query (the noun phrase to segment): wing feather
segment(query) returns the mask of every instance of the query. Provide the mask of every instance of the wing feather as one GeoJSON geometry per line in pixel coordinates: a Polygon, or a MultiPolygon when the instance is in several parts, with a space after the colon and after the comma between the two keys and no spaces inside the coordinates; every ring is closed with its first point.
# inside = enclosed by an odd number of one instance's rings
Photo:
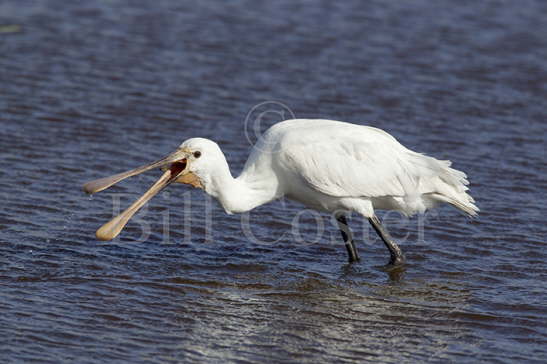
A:
{"type": "Polygon", "coordinates": [[[282,157],[288,167],[305,181],[314,189],[328,195],[339,197],[357,197],[404,196],[412,193],[417,187],[416,178],[406,169],[405,154],[407,150],[394,139],[378,136],[376,141],[365,138],[359,138],[359,133],[354,136],[349,135],[333,137],[327,140],[311,141],[291,144],[282,148],[282,157]]]}

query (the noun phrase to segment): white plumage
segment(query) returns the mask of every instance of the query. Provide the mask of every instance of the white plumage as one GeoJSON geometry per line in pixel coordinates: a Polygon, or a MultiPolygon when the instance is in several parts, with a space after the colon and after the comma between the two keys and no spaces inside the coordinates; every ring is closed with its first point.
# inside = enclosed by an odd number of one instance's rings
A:
{"type": "MultiPolygon", "coordinates": [[[[473,216],[478,210],[472,197],[466,193],[468,183],[465,173],[450,168],[451,162],[439,160],[407,149],[385,131],[371,127],[330,120],[295,119],[278,123],[269,129],[253,149],[238,180],[245,184],[264,190],[266,196],[279,197],[283,195],[313,208],[328,211],[341,209],[352,210],[368,217],[372,216],[374,209],[396,210],[408,216],[435,206],[440,202],[446,202],[473,216]],[[271,192],[275,185],[276,193],[271,192]]],[[[245,208],[233,212],[241,212],[249,209],[245,208]]]]}
{"type": "Polygon", "coordinates": [[[475,205],[472,197],[466,192],[468,183],[465,173],[451,168],[451,162],[440,160],[409,150],[382,129],[329,120],[294,119],[280,122],[268,129],[254,147],[239,177],[233,178],[223,153],[215,142],[202,138],[192,138],[187,140],[171,155],[155,163],[117,175],[88,183],[84,188],[89,193],[97,192],[127,177],[158,166],[168,166],[161,183],[157,183],[140,201],[137,207],[133,206],[101,228],[97,234],[101,239],[110,239],[116,236],[136,210],[163,187],[175,181],[190,184],[203,189],[218,200],[227,213],[244,212],[282,196],[298,201],[311,208],[335,213],[340,222],[351,262],[358,259],[350,234],[342,228],[346,224],[343,211],[354,211],[369,219],[386,244],[391,254],[391,263],[402,263],[402,254],[375,216],[374,209],[395,210],[410,216],[445,202],[474,217],[479,210],[475,205]]]}

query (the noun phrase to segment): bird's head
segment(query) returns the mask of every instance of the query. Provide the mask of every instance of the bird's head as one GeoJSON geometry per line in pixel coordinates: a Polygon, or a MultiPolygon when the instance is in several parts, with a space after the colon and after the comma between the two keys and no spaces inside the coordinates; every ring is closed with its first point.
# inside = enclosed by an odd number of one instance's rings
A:
{"type": "Polygon", "coordinates": [[[163,189],[174,182],[188,184],[194,187],[207,190],[207,186],[217,171],[227,165],[226,160],[218,145],[209,139],[201,138],[191,138],[182,143],[177,150],[160,160],[125,172],[86,183],[83,187],[85,192],[89,194],[101,191],[127,178],[158,167],[164,172],[157,182],[126,210],[98,229],[96,235],[101,240],[110,240],[117,236],[132,216],[149,200],[163,189]]]}
{"type": "Polygon", "coordinates": [[[211,181],[212,177],[220,170],[227,165],[225,157],[217,143],[205,138],[191,138],[182,143],[179,147],[179,150],[183,150],[187,152],[187,157],[177,162],[171,164],[168,168],[172,169],[182,169],[182,172],[175,182],[188,184],[206,190],[211,181]]]}

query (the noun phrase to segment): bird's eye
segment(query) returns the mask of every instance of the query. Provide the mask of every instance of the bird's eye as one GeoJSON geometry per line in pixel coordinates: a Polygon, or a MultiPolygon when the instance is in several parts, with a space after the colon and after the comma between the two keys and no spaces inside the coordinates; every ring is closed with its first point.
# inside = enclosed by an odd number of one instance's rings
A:
{"type": "Polygon", "coordinates": [[[193,154],[194,158],[199,158],[201,156],[201,152],[199,151],[195,151],[193,154]]]}

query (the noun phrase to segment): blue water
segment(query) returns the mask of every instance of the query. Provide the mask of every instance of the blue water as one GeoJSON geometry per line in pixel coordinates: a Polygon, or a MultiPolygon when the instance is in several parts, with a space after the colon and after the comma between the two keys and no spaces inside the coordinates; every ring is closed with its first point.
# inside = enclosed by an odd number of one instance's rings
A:
{"type": "Polygon", "coordinates": [[[370,1],[182,2],[173,0],[72,2],[3,0],[0,4],[0,221],[0,362],[156,363],[175,362],[479,362],[547,362],[546,213],[547,166],[545,157],[547,94],[547,3],[540,1],[370,1]],[[114,242],[97,242],[93,232],[141,194],[160,174],[154,171],[126,181],[90,198],[81,191],[82,183],[158,159],[192,136],[208,137],[220,143],[235,175],[240,171],[254,141],[269,124],[291,116],[335,119],[383,128],[409,148],[451,161],[469,175],[471,191],[482,213],[472,221],[446,206],[409,221],[394,213],[379,214],[404,251],[409,262],[402,270],[386,271],[387,251],[366,223],[354,214],[351,219],[362,261],[348,266],[345,248],[329,216],[308,211],[291,201],[278,201],[243,215],[227,215],[201,191],[174,185],[154,199],[114,242]]]}

